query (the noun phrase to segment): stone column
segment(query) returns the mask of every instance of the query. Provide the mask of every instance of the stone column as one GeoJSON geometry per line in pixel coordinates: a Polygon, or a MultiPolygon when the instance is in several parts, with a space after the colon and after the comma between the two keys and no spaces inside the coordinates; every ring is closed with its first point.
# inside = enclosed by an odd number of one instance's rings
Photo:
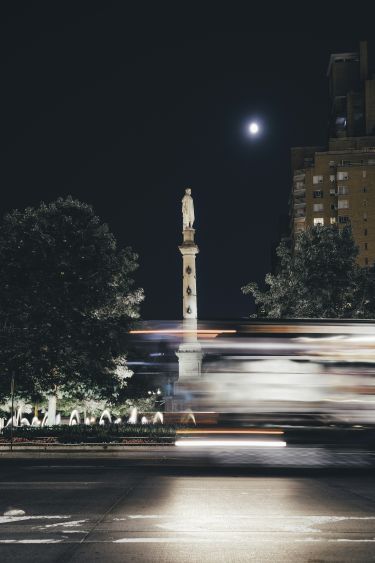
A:
{"type": "Polygon", "coordinates": [[[183,242],[179,249],[182,255],[183,261],[183,317],[184,321],[196,321],[191,323],[186,323],[196,328],[197,314],[197,301],[196,278],[196,263],[195,265],[196,255],[200,252],[194,240],[195,229],[186,227],[183,231],[183,242]]]}
{"type": "Polygon", "coordinates": [[[202,356],[201,346],[197,337],[197,319],[198,315],[197,302],[196,271],[196,256],[200,251],[194,239],[195,233],[195,229],[191,226],[184,226],[183,233],[183,241],[179,248],[183,261],[183,323],[184,335],[177,354],[179,361],[179,380],[189,377],[201,376],[202,356]]]}

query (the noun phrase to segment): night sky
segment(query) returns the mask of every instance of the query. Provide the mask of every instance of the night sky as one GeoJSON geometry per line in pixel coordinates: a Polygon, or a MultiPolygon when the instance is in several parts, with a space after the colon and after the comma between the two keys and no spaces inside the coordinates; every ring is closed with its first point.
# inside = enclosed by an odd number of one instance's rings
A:
{"type": "Polygon", "coordinates": [[[280,34],[249,31],[224,32],[155,24],[152,16],[130,14],[123,3],[95,5],[32,2],[18,5],[2,15],[1,36],[2,117],[0,213],[70,194],[93,205],[99,216],[110,225],[121,245],[130,245],[139,255],[140,266],[136,283],[144,288],[147,297],[141,312],[144,319],[172,319],[181,318],[181,257],[177,248],[181,240],[181,201],[185,187],[192,187],[196,216],[196,238],[201,251],[197,259],[199,317],[206,318],[242,318],[251,312],[251,300],[241,294],[240,287],[250,280],[261,281],[270,268],[272,246],[278,239],[282,217],[287,214],[290,185],[290,146],[325,144],[328,109],[328,87],[326,72],[330,53],[357,49],[358,37],[324,40],[315,33],[280,34]],[[262,124],[262,134],[255,140],[249,138],[245,128],[253,117],[262,124]]]}

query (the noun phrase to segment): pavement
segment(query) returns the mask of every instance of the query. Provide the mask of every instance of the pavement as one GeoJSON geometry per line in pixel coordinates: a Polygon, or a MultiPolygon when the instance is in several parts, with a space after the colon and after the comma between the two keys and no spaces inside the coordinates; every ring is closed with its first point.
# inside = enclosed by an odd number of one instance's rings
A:
{"type": "Polygon", "coordinates": [[[70,459],[74,460],[91,459],[113,459],[124,460],[130,465],[135,465],[187,467],[239,467],[282,468],[375,468],[375,451],[358,448],[332,447],[290,446],[283,448],[212,447],[198,448],[187,448],[172,446],[124,446],[116,447],[112,445],[96,447],[81,445],[72,446],[42,447],[16,447],[12,453],[7,449],[0,449],[0,461],[7,459],[29,460],[33,459],[37,460],[70,459]]]}
{"type": "Polygon", "coordinates": [[[74,563],[106,561],[116,562],[270,562],[360,562],[375,561],[375,478],[370,468],[312,469],[220,466],[214,463],[192,467],[154,462],[150,465],[141,460],[132,463],[125,459],[57,459],[43,460],[33,459],[15,460],[0,459],[0,558],[2,562],[74,563]]]}

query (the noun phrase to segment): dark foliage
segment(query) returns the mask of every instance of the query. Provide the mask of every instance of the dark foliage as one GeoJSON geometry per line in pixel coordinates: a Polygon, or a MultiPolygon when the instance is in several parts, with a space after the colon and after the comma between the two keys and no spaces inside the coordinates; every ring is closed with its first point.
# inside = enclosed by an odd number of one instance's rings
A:
{"type": "MultiPolygon", "coordinates": [[[[14,428],[13,437],[26,439],[31,441],[37,439],[54,437],[60,443],[82,443],[121,442],[123,438],[129,437],[142,438],[147,438],[155,440],[163,438],[174,438],[176,434],[176,425],[141,425],[111,424],[106,426],[95,425],[91,426],[83,425],[76,425],[72,426],[64,425],[40,428],[34,427],[22,427],[14,428]]],[[[10,438],[10,429],[8,426],[3,432],[4,438],[10,438]]]]}
{"type": "Polygon", "coordinates": [[[38,208],[29,208],[6,215],[0,226],[0,395],[9,395],[10,373],[15,372],[17,394],[34,398],[59,388],[78,398],[89,395],[110,396],[119,392],[122,383],[115,376],[119,358],[125,354],[125,338],[131,319],[136,318],[142,295],[141,290],[134,290],[132,275],[137,266],[137,257],[130,249],[118,250],[114,236],[95,214],[91,206],[68,197],[47,205],[42,203],[38,208]]]}
{"type": "Polygon", "coordinates": [[[356,261],[358,253],[350,228],[339,229],[336,225],[331,227],[316,227],[309,229],[298,236],[294,247],[286,240],[281,241],[277,251],[279,266],[277,274],[266,274],[265,282],[268,288],[263,292],[256,283],[250,283],[241,289],[244,293],[252,295],[257,305],[257,317],[280,318],[373,318],[375,303],[374,279],[371,271],[359,267],[356,261]]]}

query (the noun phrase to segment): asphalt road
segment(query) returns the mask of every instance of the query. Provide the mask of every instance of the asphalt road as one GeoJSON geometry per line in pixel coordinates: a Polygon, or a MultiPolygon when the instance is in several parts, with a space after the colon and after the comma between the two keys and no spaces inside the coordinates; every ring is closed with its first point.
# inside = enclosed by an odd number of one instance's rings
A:
{"type": "Polygon", "coordinates": [[[243,562],[317,562],[375,561],[375,477],[370,469],[307,470],[215,467],[177,467],[129,463],[125,460],[9,460],[1,459],[0,464],[0,562],[65,563],[107,561],[112,562],[243,562]]]}

